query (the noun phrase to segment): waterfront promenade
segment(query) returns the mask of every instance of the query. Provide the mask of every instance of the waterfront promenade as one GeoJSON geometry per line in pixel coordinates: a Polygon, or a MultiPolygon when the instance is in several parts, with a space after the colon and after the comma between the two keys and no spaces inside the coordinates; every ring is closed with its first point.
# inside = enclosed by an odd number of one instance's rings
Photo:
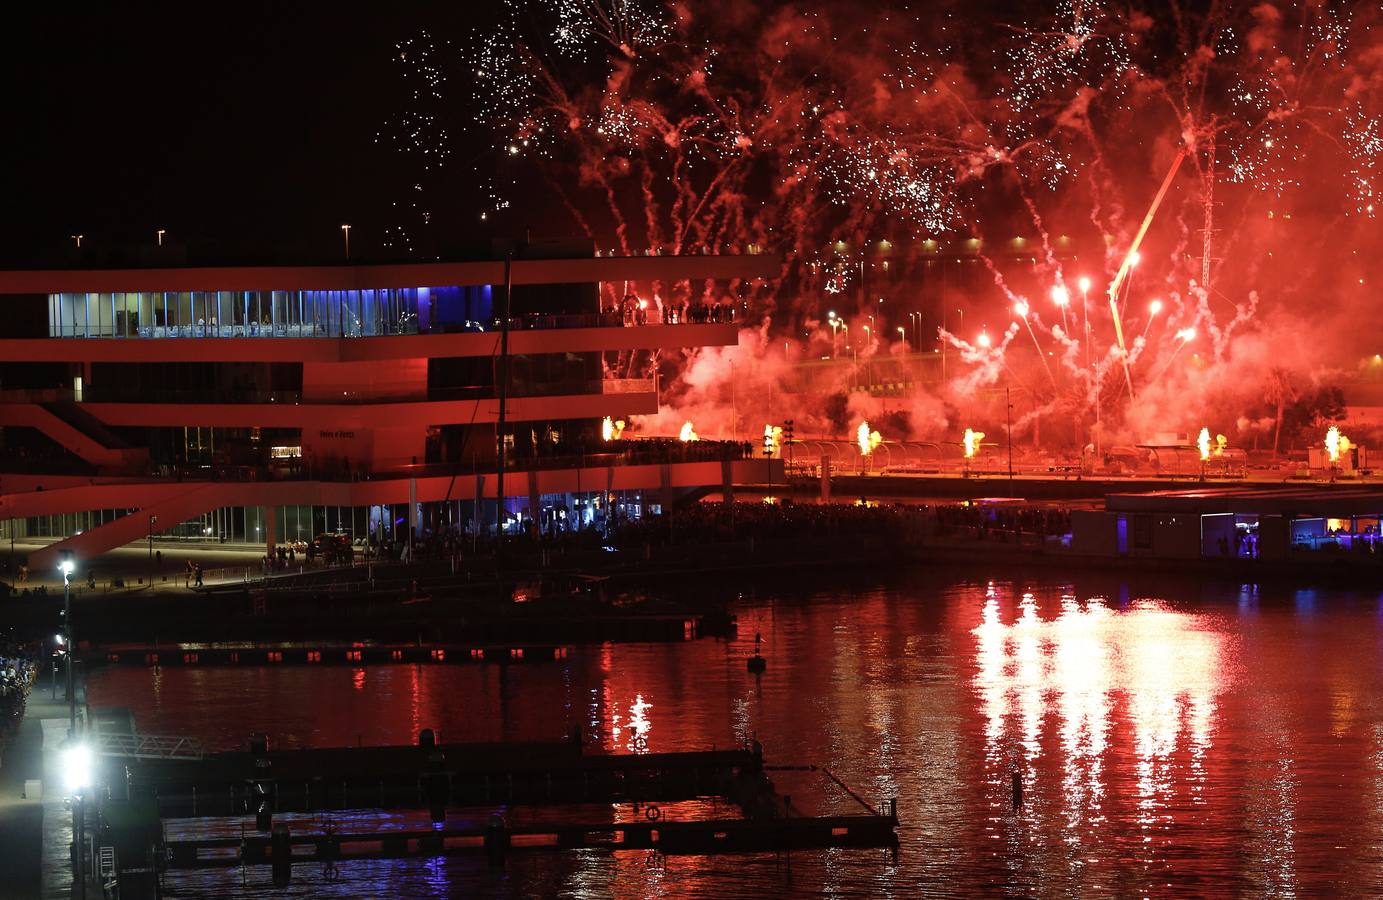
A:
{"type": "MultiPolygon", "coordinates": [[[[65,733],[69,709],[59,684],[58,699],[54,701],[50,680],[40,675],[31,691],[19,729],[0,756],[0,849],[0,900],[57,900],[71,897],[72,875],[68,850],[71,840],[71,815],[64,807],[60,775],[55,770],[57,744],[65,733]],[[31,796],[27,790],[35,781],[42,785],[41,796],[31,796]]],[[[83,689],[78,685],[78,707],[84,707],[83,689]]]]}

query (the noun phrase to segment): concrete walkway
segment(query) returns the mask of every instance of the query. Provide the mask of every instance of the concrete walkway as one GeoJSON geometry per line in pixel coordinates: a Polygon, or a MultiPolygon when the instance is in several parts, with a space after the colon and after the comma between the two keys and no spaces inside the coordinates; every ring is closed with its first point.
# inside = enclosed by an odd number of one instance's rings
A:
{"type": "MultiPolygon", "coordinates": [[[[65,737],[69,712],[59,684],[58,700],[53,702],[49,678],[40,676],[28,699],[20,729],[0,759],[0,900],[69,898],[72,888],[69,848],[71,841],[71,816],[64,807],[60,779],[47,769],[56,756],[55,745],[65,737]],[[26,783],[36,781],[44,786],[40,796],[26,796],[26,783]]],[[[79,691],[79,708],[85,702],[79,691]]]]}

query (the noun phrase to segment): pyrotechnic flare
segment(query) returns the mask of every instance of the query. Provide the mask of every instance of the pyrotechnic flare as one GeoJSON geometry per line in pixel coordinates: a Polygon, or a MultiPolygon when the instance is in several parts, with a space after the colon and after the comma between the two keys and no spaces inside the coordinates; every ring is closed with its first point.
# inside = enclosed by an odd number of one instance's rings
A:
{"type": "Polygon", "coordinates": [[[1200,431],[1197,442],[1201,461],[1203,462],[1209,459],[1210,455],[1210,445],[1211,441],[1210,434],[1208,427],[1203,427],[1200,431]]]}
{"type": "Polygon", "coordinates": [[[763,449],[766,456],[772,456],[780,450],[782,441],[783,430],[781,426],[776,426],[769,424],[765,424],[763,434],[763,449]]]}
{"type": "Polygon", "coordinates": [[[1067,311],[1070,301],[1070,296],[1067,288],[1063,285],[1059,284],[1052,289],[1051,294],[1053,302],[1061,308],[1062,315],[1063,331],[1069,333],[1069,323],[1067,311]]]}
{"type": "Polygon", "coordinates": [[[871,431],[868,421],[862,421],[857,429],[857,443],[862,456],[866,457],[871,455],[882,442],[881,434],[877,431],[871,431]]]}
{"type": "Polygon", "coordinates": [[[685,442],[698,441],[700,438],[694,430],[692,422],[686,421],[681,428],[679,434],[679,440],[685,442]]]}
{"type": "Polygon", "coordinates": [[[602,439],[607,442],[619,439],[626,425],[625,420],[614,420],[609,416],[605,416],[602,422],[602,439]]]}
{"type": "Polygon", "coordinates": [[[985,435],[985,433],[974,431],[968,427],[964,433],[963,439],[964,455],[966,459],[973,459],[976,454],[985,435]]]}
{"type": "Polygon", "coordinates": [[[1324,443],[1330,464],[1338,464],[1341,455],[1348,452],[1352,446],[1350,439],[1342,434],[1337,425],[1331,425],[1327,432],[1324,443]]]}

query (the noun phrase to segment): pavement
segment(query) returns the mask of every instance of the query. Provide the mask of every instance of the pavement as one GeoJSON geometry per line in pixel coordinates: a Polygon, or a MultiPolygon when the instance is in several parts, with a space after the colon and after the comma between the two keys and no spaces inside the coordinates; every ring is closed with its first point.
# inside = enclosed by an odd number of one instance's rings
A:
{"type": "MultiPolygon", "coordinates": [[[[19,731],[0,759],[0,900],[20,900],[69,898],[73,889],[69,848],[72,840],[71,815],[64,806],[60,781],[50,769],[55,759],[54,745],[66,734],[69,709],[59,684],[58,700],[53,701],[50,679],[41,674],[29,697],[19,731]],[[25,796],[26,781],[41,781],[43,788],[41,797],[25,796]]],[[[79,709],[85,703],[79,686],[79,709]]]]}
{"type": "MultiPolygon", "coordinates": [[[[126,589],[143,588],[152,574],[154,588],[184,588],[187,561],[202,565],[205,575],[233,570],[238,573],[248,568],[251,577],[259,575],[264,548],[257,545],[186,544],[164,545],[155,542],[154,549],[161,553],[161,563],[150,564],[147,544],[131,545],[114,550],[88,561],[81,561],[71,583],[73,587],[87,592],[87,574],[95,574],[98,590],[119,590],[111,585],[117,579],[124,580],[126,589]]],[[[32,589],[43,585],[50,592],[62,592],[62,576],[55,571],[50,573],[31,571],[27,582],[15,587],[32,589]]],[[[20,556],[42,544],[16,542],[16,554],[20,556]]]]}

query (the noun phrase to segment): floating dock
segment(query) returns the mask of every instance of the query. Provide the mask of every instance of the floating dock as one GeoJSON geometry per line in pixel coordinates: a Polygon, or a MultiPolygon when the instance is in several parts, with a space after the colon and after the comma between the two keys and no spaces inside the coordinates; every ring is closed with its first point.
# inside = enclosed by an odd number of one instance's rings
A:
{"type": "Polygon", "coordinates": [[[271,866],[275,885],[290,884],[295,866],[310,864],[325,872],[355,860],[482,854],[500,866],[508,854],[579,849],[638,850],[674,854],[769,852],[816,848],[896,848],[896,799],[874,807],[828,772],[807,765],[781,768],[822,772],[863,809],[860,814],[807,816],[774,788],[759,745],[688,752],[612,754],[584,752],[577,735],[559,742],[440,744],[425,730],[415,746],[270,750],[262,737],[252,738],[249,750],[207,754],[195,748],[161,754],[132,734],[107,742],[101,750],[110,793],[101,803],[102,843],[96,847],[108,875],[121,883],[121,897],[155,897],[159,872],[271,866]],[[710,799],[740,810],[742,817],[673,818],[659,804],[710,799]],[[558,811],[512,823],[507,817],[514,806],[558,811]],[[399,824],[398,811],[425,809],[432,828],[420,827],[416,811],[399,824]],[[170,819],[196,823],[192,830],[168,838],[170,819]],[[314,821],[275,821],[277,814],[314,814],[314,821]],[[632,816],[619,816],[620,804],[629,804],[632,816]],[[370,810],[390,813],[384,819],[368,816],[370,810]]]}

